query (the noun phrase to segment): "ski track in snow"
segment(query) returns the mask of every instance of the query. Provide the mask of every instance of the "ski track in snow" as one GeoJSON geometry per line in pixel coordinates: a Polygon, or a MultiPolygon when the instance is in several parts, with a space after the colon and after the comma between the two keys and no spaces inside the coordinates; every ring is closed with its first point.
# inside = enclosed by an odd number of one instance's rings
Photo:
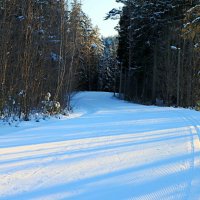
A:
{"type": "Polygon", "coordinates": [[[187,109],[137,105],[116,99],[109,93],[83,92],[76,95],[73,100],[74,110],[74,117],[48,121],[39,123],[33,122],[23,123],[18,127],[0,126],[0,200],[62,200],[66,199],[97,200],[200,200],[200,113],[187,109]]]}

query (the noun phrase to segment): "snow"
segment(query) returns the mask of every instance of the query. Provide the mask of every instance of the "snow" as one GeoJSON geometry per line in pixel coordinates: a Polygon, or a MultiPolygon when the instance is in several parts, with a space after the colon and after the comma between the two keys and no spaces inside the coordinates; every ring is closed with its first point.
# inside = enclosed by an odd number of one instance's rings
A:
{"type": "Polygon", "coordinates": [[[57,54],[53,52],[51,52],[51,59],[54,61],[58,61],[62,60],[61,56],[60,56],[57,54]]]}
{"type": "Polygon", "coordinates": [[[192,22],[192,23],[196,23],[200,22],[200,17],[195,18],[192,22]]]}
{"type": "Polygon", "coordinates": [[[0,200],[7,200],[15,199],[26,200],[61,200],[65,199],[96,200],[119,200],[123,199],[136,200],[200,200],[200,144],[199,139],[200,113],[195,111],[186,109],[138,105],[115,99],[111,93],[83,92],[76,95],[73,99],[74,114],[70,118],[54,119],[42,122],[24,122],[18,127],[1,126],[0,131],[0,200]]]}
{"type": "Polygon", "coordinates": [[[22,21],[26,18],[23,16],[17,16],[17,19],[20,21],[22,21]]]}
{"type": "Polygon", "coordinates": [[[188,13],[194,11],[196,9],[200,8],[200,5],[195,5],[195,6],[191,8],[187,11],[188,13]]]}
{"type": "Polygon", "coordinates": [[[92,48],[97,48],[98,46],[94,43],[92,44],[91,45],[92,48]]]}
{"type": "Polygon", "coordinates": [[[179,50],[181,49],[175,46],[171,46],[171,49],[174,50],[179,50]]]}

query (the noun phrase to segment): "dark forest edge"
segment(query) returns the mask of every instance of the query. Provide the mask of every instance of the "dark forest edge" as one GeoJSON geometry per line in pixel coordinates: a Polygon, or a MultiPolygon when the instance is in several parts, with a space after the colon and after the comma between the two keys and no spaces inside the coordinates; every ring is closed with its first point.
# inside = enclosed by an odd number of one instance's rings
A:
{"type": "Polygon", "coordinates": [[[175,0],[150,0],[146,1],[136,0],[115,0],[124,4],[122,10],[114,9],[109,12],[106,19],[120,17],[118,28],[119,36],[115,37],[102,38],[97,27],[93,27],[90,19],[82,10],[80,1],[75,0],[71,3],[63,0],[15,0],[11,1],[5,0],[0,0],[0,118],[4,120],[10,119],[17,120],[29,120],[32,114],[40,113],[46,116],[60,114],[68,115],[71,109],[70,103],[72,94],[78,91],[107,91],[119,94],[119,98],[134,102],[146,104],[156,104],[170,106],[195,107],[199,109],[200,105],[199,78],[200,73],[199,60],[200,46],[199,42],[200,20],[200,5],[199,1],[175,0]]]}
{"type": "Polygon", "coordinates": [[[153,0],[116,0],[124,4],[122,11],[117,10],[113,10],[108,14],[107,18],[112,18],[120,14],[119,31],[119,36],[118,59],[121,65],[121,82],[120,93],[124,94],[124,98],[131,101],[149,104],[163,104],[169,106],[174,105],[184,107],[195,107],[199,110],[200,102],[200,92],[199,88],[200,78],[200,30],[200,2],[197,0],[153,0]]]}
{"type": "Polygon", "coordinates": [[[111,76],[114,72],[116,65],[116,55],[117,41],[115,37],[106,38],[102,38],[99,33],[98,27],[93,27],[91,21],[87,15],[82,11],[81,4],[76,0],[70,3],[66,1],[62,0],[57,1],[53,0],[15,0],[11,1],[5,0],[0,0],[0,97],[0,119],[7,120],[13,117],[13,120],[29,120],[32,114],[40,113],[45,116],[54,115],[60,113],[67,115],[71,109],[70,102],[72,94],[77,91],[84,90],[100,90],[113,91],[113,80],[111,76]]]}

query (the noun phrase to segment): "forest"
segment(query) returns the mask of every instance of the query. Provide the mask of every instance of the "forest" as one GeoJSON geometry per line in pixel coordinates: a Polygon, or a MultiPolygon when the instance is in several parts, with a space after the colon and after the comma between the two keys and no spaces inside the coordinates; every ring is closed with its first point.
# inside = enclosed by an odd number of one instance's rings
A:
{"type": "Polygon", "coordinates": [[[0,200],[139,200],[200,200],[200,39],[200,0],[0,0],[0,200]],[[95,17],[102,19],[95,24],[95,17]],[[116,25],[115,30],[111,28],[116,25]]]}
{"type": "Polygon", "coordinates": [[[109,91],[113,90],[113,81],[111,77],[112,70],[115,68],[116,56],[115,54],[117,45],[115,38],[102,38],[99,33],[98,27],[93,27],[90,19],[82,10],[80,1],[75,0],[72,2],[61,0],[15,0],[11,1],[5,0],[0,0],[0,97],[0,115],[2,119],[12,118],[17,119],[29,120],[30,114],[39,112],[48,115],[59,113],[67,114],[71,111],[70,101],[71,95],[75,92],[81,90],[105,90],[109,91]]]}
{"type": "Polygon", "coordinates": [[[200,59],[199,61],[200,45],[199,41],[200,37],[200,2],[197,0],[136,0],[117,0],[124,4],[122,11],[114,10],[109,13],[108,19],[120,14],[119,31],[118,60],[121,65],[122,82],[120,90],[124,98],[128,100],[148,104],[155,104],[171,106],[171,105],[185,107],[199,107],[200,94],[199,90],[200,72],[200,59]]]}
{"type": "Polygon", "coordinates": [[[170,106],[193,107],[200,108],[200,94],[199,90],[200,72],[199,62],[200,46],[200,4],[198,0],[115,0],[123,4],[122,9],[115,8],[104,15],[107,20],[119,19],[119,24],[116,28],[119,34],[116,36],[105,38],[101,36],[98,27],[93,26],[89,17],[83,12],[81,2],[74,0],[70,2],[63,0],[0,0],[0,119],[6,119],[11,118],[16,119],[29,120],[32,113],[40,113],[50,115],[60,113],[67,115],[72,109],[70,104],[71,96],[78,91],[105,91],[117,93],[121,99],[144,104],[153,104],[170,106]]]}

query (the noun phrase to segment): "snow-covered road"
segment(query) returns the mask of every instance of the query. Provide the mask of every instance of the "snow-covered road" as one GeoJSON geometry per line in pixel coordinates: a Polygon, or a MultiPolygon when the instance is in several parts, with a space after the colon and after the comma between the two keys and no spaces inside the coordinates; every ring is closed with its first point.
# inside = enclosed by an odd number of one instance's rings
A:
{"type": "Polygon", "coordinates": [[[69,199],[94,200],[200,200],[200,112],[190,110],[138,105],[117,100],[109,93],[84,92],[76,95],[73,101],[75,112],[71,119],[51,120],[39,123],[35,122],[22,123],[19,127],[0,127],[0,200],[58,200],[69,199]]]}

